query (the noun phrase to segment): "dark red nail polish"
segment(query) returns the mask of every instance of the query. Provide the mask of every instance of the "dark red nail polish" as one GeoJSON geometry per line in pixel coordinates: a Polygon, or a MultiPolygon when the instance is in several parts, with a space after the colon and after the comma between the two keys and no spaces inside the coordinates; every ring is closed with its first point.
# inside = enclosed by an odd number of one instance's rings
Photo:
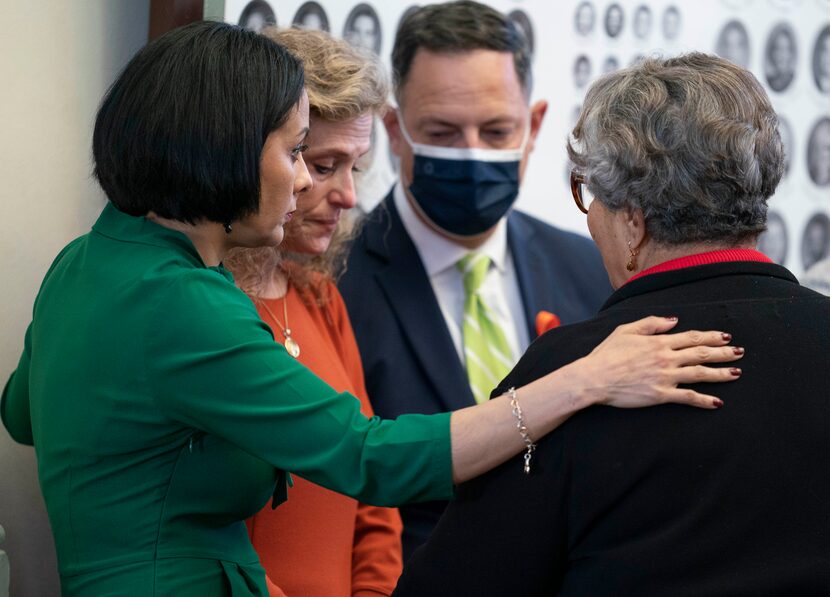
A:
{"type": "Polygon", "coordinates": [[[741,375],[743,371],[739,368],[734,367],[729,369],[730,373],[734,376],[737,377],[741,375]]]}
{"type": "Polygon", "coordinates": [[[731,341],[732,337],[733,336],[729,333],[723,333],[721,334],[724,341],[727,342],[731,341]]]}
{"type": "Polygon", "coordinates": [[[745,349],[742,347],[733,347],[733,353],[736,355],[742,355],[745,353],[745,349]]]}
{"type": "Polygon", "coordinates": [[[723,401],[717,398],[714,398],[713,400],[713,404],[716,408],[720,408],[724,405],[723,401]]]}

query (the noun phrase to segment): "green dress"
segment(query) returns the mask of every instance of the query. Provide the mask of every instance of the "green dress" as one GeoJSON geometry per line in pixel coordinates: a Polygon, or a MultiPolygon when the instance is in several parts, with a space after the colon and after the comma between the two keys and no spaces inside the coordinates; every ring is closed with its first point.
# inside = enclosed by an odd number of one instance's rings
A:
{"type": "Polygon", "coordinates": [[[286,470],[367,503],[390,506],[410,501],[448,499],[452,493],[449,415],[405,415],[392,422],[362,417],[358,399],[335,391],[276,345],[269,329],[223,267],[206,267],[187,237],[138,217],[127,216],[108,204],[90,233],[67,245],[50,269],[38,294],[19,365],[5,387],[0,408],[3,422],[15,440],[35,446],[41,485],[54,534],[64,595],[201,595],[267,595],[264,575],[242,521],[257,512],[273,495],[275,506],[285,495],[286,470]]]}

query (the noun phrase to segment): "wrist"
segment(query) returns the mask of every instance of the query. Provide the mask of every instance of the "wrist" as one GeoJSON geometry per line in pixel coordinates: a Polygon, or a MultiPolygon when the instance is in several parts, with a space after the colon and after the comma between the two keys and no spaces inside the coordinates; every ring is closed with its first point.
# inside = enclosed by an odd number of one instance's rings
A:
{"type": "Polygon", "coordinates": [[[595,370],[591,360],[586,356],[561,368],[558,372],[562,374],[562,388],[567,393],[565,397],[574,412],[578,411],[593,405],[604,404],[609,400],[608,388],[600,384],[596,380],[601,378],[601,371],[595,370]]]}

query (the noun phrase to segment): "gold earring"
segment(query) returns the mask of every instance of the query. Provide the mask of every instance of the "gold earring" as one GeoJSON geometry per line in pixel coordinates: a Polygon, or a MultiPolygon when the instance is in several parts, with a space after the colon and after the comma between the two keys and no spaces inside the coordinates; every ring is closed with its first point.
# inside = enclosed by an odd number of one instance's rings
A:
{"type": "Polygon", "coordinates": [[[636,259],[638,252],[631,248],[631,241],[628,241],[628,247],[630,255],[629,259],[626,265],[626,269],[630,272],[635,270],[637,266],[636,259]]]}

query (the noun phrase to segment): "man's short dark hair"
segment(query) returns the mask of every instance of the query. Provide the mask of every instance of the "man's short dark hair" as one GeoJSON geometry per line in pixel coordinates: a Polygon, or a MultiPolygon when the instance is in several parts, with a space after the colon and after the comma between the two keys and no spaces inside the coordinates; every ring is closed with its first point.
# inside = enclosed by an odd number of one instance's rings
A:
{"type": "Polygon", "coordinates": [[[128,64],[107,93],[98,112],[93,137],[94,173],[110,201],[122,212],[141,217],[151,211],[162,217],[192,223],[202,220],[229,223],[258,210],[260,186],[260,158],[267,136],[285,122],[302,97],[304,80],[301,62],[278,44],[258,34],[219,22],[199,22],[171,31],[148,44],[128,64]]]}
{"type": "Polygon", "coordinates": [[[521,86],[529,99],[532,86],[532,79],[530,53],[527,40],[516,24],[498,11],[486,5],[470,0],[459,0],[451,2],[423,6],[406,14],[399,25],[392,50],[392,67],[396,95],[400,98],[400,91],[405,84],[414,56],[419,48],[440,53],[450,53],[483,49],[512,53],[516,72],[521,86]]]}

